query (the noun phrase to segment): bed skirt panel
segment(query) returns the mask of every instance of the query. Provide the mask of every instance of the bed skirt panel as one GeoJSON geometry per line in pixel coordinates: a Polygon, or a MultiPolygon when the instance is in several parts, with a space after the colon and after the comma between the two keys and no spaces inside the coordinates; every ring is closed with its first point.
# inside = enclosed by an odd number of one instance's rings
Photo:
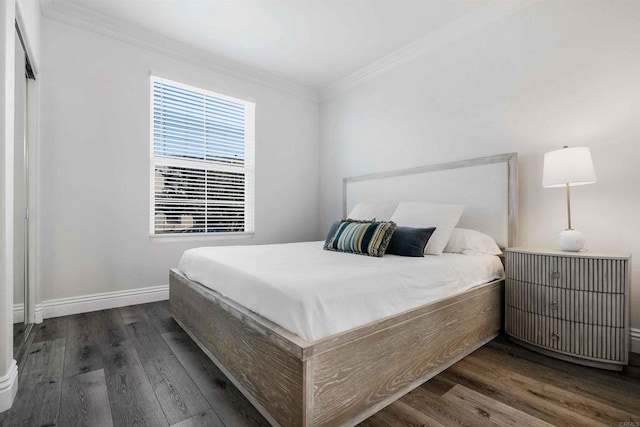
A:
{"type": "Polygon", "coordinates": [[[176,270],[170,272],[170,304],[173,317],[269,421],[275,425],[291,426],[354,425],[386,406],[472,352],[495,337],[500,332],[504,281],[500,280],[476,287],[466,292],[339,334],[312,343],[303,340],[212,290],[189,280],[176,270]]]}

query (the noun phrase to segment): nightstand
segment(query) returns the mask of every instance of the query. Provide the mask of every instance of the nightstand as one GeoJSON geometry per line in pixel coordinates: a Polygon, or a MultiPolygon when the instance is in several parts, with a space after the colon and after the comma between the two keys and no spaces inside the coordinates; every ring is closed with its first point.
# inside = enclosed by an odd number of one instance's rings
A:
{"type": "Polygon", "coordinates": [[[587,252],[568,252],[522,248],[510,248],[506,252],[505,330],[513,341],[531,349],[553,357],[589,366],[617,370],[628,364],[630,345],[629,290],[630,256],[587,252]]]}

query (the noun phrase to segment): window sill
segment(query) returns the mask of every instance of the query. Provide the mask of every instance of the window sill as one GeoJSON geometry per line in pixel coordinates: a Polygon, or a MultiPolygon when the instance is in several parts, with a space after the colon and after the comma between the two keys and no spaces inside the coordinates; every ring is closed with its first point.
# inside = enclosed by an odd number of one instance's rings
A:
{"type": "Polygon", "coordinates": [[[204,241],[234,240],[239,239],[252,239],[256,232],[230,232],[228,233],[179,233],[171,234],[149,235],[150,239],[155,242],[181,242],[204,241]]]}

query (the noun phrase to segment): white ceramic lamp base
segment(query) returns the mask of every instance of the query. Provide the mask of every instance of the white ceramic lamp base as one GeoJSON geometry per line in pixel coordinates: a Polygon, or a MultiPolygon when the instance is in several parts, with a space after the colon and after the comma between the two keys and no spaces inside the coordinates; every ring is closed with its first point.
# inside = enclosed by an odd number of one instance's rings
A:
{"type": "Polygon", "coordinates": [[[585,243],[585,239],[579,231],[572,229],[566,229],[559,233],[558,238],[558,245],[561,250],[569,252],[578,252],[583,248],[585,243]]]}

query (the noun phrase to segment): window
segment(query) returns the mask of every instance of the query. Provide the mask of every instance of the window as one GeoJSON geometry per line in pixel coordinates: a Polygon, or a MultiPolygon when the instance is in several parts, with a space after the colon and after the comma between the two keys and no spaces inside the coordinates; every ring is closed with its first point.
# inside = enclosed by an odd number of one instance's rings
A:
{"type": "Polygon", "coordinates": [[[151,77],[152,106],[151,179],[151,235],[173,235],[179,233],[249,233],[254,231],[254,134],[255,104],[160,78],[151,77]]]}

